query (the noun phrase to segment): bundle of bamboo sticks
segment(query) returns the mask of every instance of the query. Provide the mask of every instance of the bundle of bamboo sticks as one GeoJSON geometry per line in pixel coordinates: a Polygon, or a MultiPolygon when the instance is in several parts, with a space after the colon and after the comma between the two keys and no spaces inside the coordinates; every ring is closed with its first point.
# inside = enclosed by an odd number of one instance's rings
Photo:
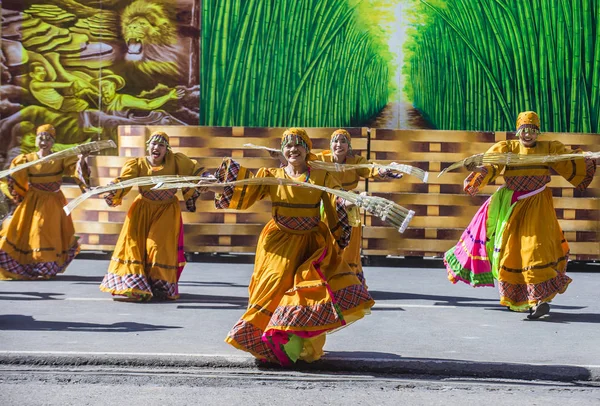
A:
{"type": "Polygon", "coordinates": [[[460,167],[480,166],[497,164],[498,165],[517,166],[522,165],[541,164],[587,158],[595,159],[600,158],[600,152],[588,152],[584,153],[579,153],[556,155],[526,155],[510,153],[488,153],[472,155],[460,161],[454,163],[440,172],[438,178],[445,173],[460,167]]]}
{"type": "Polygon", "coordinates": [[[29,167],[54,160],[63,159],[82,154],[94,152],[109,148],[117,148],[116,144],[111,140],[103,140],[83,144],[64,150],[54,153],[34,161],[31,161],[0,172],[0,179],[9,176],[14,173],[20,171],[29,167]]]}
{"type": "Polygon", "coordinates": [[[360,195],[353,192],[330,188],[305,182],[301,182],[289,179],[277,178],[251,178],[228,182],[218,183],[214,177],[188,176],[157,176],[155,177],[142,177],[100,187],[95,188],[75,198],[64,207],[65,213],[69,214],[80,204],[91,196],[136,186],[145,186],[154,185],[153,189],[170,189],[191,188],[222,187],[246,185],[290,185],[296,187],[312,188],[324,191],[347,200],[373,214],[392,226],[402,233],[406,230],[415,213],[389,200],[379,197],[360,195]]]}
{"type": "Polygon", "coordinates": [[[213,179],[213,183],[217,179],[198,176],[192,176],[188,177],[175,175],[166,175],[164,176],[160,176],[140,177],[106,185],[93,188],[73,199],[63,208],[67,215],[68,215],[79,205],[92,196],[111,192],[117,190],[129,188],[136,186],[154,186],[154,185],[166,182],[194,182],[203,179],[213,179]]]}
{"type": "Polygon", "coordinates": [[[416,167],[404,164],[393,163],[389,164],[379,164],[375,163],[361,164],[342,164],[319,161],[309,161],[310,166],[316,169],[321,169],[333,172],[339,172],[356,170],[361,169],[370,169],[374,168],[384,170],[390,170],[403,173],[417,177],[426,184],[428,180],[428,172],[416,167]]]}
{"type": "Polygon", "coordinates": [[[153,189],[194,188],[195,187],[200,188],[209,186],[220,187],[248,185],[290,185],[296,187],[312,188],[321,190],[349,201],[376,216],[395,228],[401,233],[405,231],[414,216],[415,212],[407,209],[387,199],[381,197],[361,195],[353,192],[330,188],[305,182],[301,182],[289,179],[268,177],[270,178],[252,178],[239,180],[230,182],[216,183],[214,179],[206,180],[200,179],[199,183],[192,183],[167,180],[163,182],[157,183],[153,189]]]}

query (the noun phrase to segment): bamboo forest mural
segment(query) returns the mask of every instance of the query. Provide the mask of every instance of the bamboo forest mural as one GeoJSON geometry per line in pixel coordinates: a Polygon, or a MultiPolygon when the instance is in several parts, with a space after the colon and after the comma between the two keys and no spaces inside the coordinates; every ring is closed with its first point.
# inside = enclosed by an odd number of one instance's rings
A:
{"type": "Polygon", "coordinates": [[[130,124],[165,125],[342,127],[346,126],[497,131],[512,130],[517,111],[538,110],[544,131],[597,133],[600,113],[600,0],[132,0],[3,0],[0,53],[0,158],[5,166],[17,152],[34,148],[34,127],[48,121],[58,129],[57,149],[95,139],[116,138],[116,126],[130,124]]]}
{"type": "Polygon", "coordinates": [[[407,52],[403,72],[406,76],[405,90],[409,98],[436,128],[449,129],[512,130],[518,111],[535,110],[540,114],[543,131],[599,133],[600,110],[600,32],[597,27],[600,20],[600,0],[420,0],[410,10],[413,25],[405,46],[407,52]]]}

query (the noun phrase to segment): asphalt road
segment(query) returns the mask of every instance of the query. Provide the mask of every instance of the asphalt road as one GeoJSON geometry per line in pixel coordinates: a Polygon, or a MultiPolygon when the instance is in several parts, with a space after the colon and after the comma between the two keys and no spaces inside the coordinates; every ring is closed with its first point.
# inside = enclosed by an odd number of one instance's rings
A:
{"type": "MultiPolygon", "coordinates": [[[[316,364],[299,366],[298,369],[399,374],[429,374],[433,376],[564,381],[600,381],[600,304],[598,300],[599,272],[570,273],[574,281],[566,293],[555,300],[550,317],[535,321],[526,320],[525,314],[511,312],[500,306],[496,289],[449,284],[443,269],[366,267],[365,272],[370,290],[377,303],[370,316],[327,337],[325,358],[316,364]]],[[[247,286],[252,270],[251,264],[189,263],[184,271],[180,286],[181,300],[174,302],[127,303],[114,301],[98,287],[109,261],[76,259],[63,275],[48,281],[0,281],[0,365],[78,365],[158,367],[197,367],[257,369],[252,357],[225,344],[224,337],[243,312],[247,301],[247,286]]]]}

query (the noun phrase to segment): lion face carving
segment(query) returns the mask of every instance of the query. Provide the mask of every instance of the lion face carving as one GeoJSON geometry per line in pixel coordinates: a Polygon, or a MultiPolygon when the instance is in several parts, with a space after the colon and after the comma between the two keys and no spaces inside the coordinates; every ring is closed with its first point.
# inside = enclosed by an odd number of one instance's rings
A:
{"type": "Polygon", "coordinates": [[[168,16],[161,4],[153,3],[147,0],[136,0],[126,7],[121,15],[121,29],[126,48],[125,61],[143,74],[156,80],[158,75],[161,79],[166,78],[176,79],[180,77],[182,71],[179,65],[184,62],[185,58],[181,49],[178,45],[178,38],[176,25],[168,16]]]}

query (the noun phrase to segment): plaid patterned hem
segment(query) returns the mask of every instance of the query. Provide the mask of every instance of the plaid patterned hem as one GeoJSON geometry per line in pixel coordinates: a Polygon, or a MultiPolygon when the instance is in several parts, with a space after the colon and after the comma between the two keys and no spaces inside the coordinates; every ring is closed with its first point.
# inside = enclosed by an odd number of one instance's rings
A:
{"type": "Polygon", "coordinates": [[[335,307],[332,303],[325,303],[312,306],[278,306],[273,315],[268,325],[267,329],[278,327],[315,327],[331,325],[342,321],[338,316],[335,307]]]}
{"type": "Polygon", "coordinates": [[[372,302],[373,299],[363,284],[360,285],[352,285],[338,291],[334,292],[334,296],[336,305],[339,306],[342,312],[347,312],[356,308],[366,303],[372,302]]]}
{"type": "Polygon", "coordinates": [[[242,319],[240,319],[228,334],[226,341],[237,348],[250,353],[257,358],[273,362],[277,362],[277,357],[262,339],[263,331],[242,319]]]}
{"type": "Polygon", "coordinates": [[[60,265],[56,262],[42,262],[24,265],[19,263],[3,250],[0,250],[0,274],[6,278],[20,280],[28,280],[40,278],[48,279],[58,274],[63,272],[72,261],[79,251],[79,245],[76,241],[71,248],[67,252],[67,257],[64,263],[60,265]]]}
{"type": "Polygon", "coordinates": [[[160,300],[171,299],[175,299],[179,297],[177,287],[177,283],[170,283],[163,280],[151,280],[140,274],[131,274],[123,276],[111,273],[107,273],[104,277],[99,289],[103,291],[117,295],[127,295],[128,292],[148,294],[160,300]]]}
{"type": "Polygon", "coordinates": [[[360,285],[351,285],[334,293],[334,301],[313,306],[279,306],[274,312],[267,329],[278,327],[317,327],[329,325],[344,321],[339,316],[338,310],[343,313],[350,311],[373,300],[363,284],[360,285]]]}
{"type": "Polygon", "coordinates": [[[498,281],[499,291],[500,295],[504,301],[517,305],[527,303],[534,304],[540,301],[547,301],[553,298],[557,294],[565,292],[572,279],[563,273],[559,273],[556,277],[544,282],[537,284],[525,284],[519,285],[507,283],[508,282],[498,281]]]}

